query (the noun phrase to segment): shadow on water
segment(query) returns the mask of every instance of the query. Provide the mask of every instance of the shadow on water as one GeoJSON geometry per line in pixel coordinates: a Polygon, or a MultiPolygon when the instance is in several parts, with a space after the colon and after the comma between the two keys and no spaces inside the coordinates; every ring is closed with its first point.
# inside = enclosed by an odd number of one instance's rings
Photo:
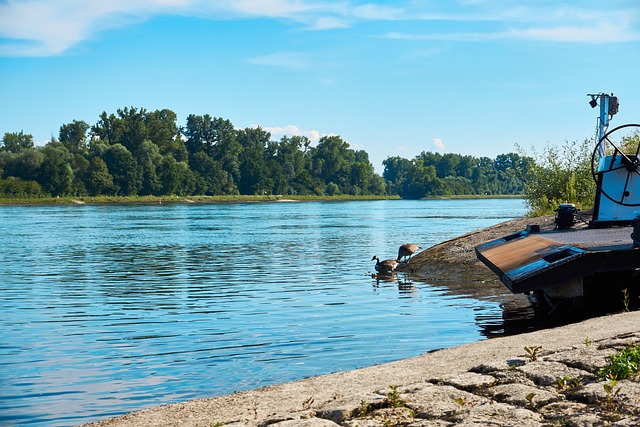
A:
{"type": "Polygon", "coordinates": [[[446,293],[457,299],[467,297],[482,301],[499,302],[502,316],[497,318],[494,313],[478,310],[475,319],[481,335],[487,338],[503,337],[557,327],[579,322],[592,318],[628,311],[640,310],[640,281],[636,280],[632,283],[626,282],[619,285],[590,291],[586,297],[578,299],[569,299],[558,301],[550,301],[540,292],[527,295],[523,294],[512,294],[497,279],[485,280],[470,279],[457,282],[437,281],[427,284],[419,278],[405,273],[395,273],[391,275],[373,274],[374,287],[393,285],[397,286],[400,296],[413,294],[418,291],[418,286],[430,286],[446,290],[446,293]]]}

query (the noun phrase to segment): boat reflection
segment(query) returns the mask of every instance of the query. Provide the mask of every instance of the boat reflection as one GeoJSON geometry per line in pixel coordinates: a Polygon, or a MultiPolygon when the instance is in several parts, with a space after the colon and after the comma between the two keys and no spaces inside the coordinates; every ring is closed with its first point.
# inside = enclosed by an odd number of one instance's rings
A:
{"type": "Polygon", "coordinates": [[[554,311],[544,300],[535,295],[513,294],[507,291],[498,280],[480,280],[472,278],[466,280],[425,282],[422,278],[403,272],[395,272],[391,274],[371,274],[374,290],[392,286],[397,287],[400,298],[408,296],[416,297],[422,289],[436,290],[452,300],[452,305],[459,304],[463,301],[476,300],[479,307],[475,315],[475,321],[483,337],[490,338],[513,335],[575,323],[591,318],[628,310],[640,310],[640,289],[621,290],[620,294],[612,298],[610,293],[573,306],[571,310],[554,311]],[[501,310],[501,316],[483,309],[486,302],[498,303],[501,310]]]}

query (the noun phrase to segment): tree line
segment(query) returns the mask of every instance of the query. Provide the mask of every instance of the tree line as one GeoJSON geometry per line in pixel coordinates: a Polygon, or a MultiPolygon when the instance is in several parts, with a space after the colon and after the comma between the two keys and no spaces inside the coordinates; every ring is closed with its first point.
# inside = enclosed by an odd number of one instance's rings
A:
{"type": "Polygon", "coordinates": [[[103,112],[94,125],[75,120],[60,127],[59,135],[43,146],[35,147],[33,136],[22,131],[4,133],[0,147],[0,197],[180,195],[337,195],[398,195],[403,198],[456,195],[521,194],[530,159],[513,153],[500,155],[495,159],[425,152],[410,160],[399,157],[386,158],[382,176],[377,175],[366,151],[353,149],[338,136],[323,136],[314,147],[307,137],[295,136],[272,140],[270,133],[260,128],[236,129],[229,120],[208,115],[188,115],[185,126],[178,126],[175,112],[167,109],[151,111],[131,106],[110,114],[103,112]]]}

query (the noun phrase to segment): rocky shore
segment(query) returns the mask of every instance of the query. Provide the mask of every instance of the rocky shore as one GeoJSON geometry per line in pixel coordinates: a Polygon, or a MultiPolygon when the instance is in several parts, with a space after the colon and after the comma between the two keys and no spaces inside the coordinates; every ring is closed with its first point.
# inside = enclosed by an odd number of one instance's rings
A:
{"type": "MultiPolygon", "coordinates": [[[[635,378],[615,382],[603,379],[598,373],[608,362],[608,357],[623,348],[640,343],[640,311],[600,317],[561,327],[506,337],[495,338],[462,346],[435,351],[409,359],[346,372],[340,372],[234,394],[156,407],[86,425],[96,427],[178,426],[307,426],[311,427],[426,426],[640,426],[640,382],[635,378]]],[[[415,256],[405,268],[433,280],[495,280],[484,266],[477,264],[472,251],[476,244],[509,234],[525,227],[531,220],[516,220],[470,234],[434,247],[415,256]]],[[[550,226],[544,217],[536,222],[544,227],[550,226]]]]}

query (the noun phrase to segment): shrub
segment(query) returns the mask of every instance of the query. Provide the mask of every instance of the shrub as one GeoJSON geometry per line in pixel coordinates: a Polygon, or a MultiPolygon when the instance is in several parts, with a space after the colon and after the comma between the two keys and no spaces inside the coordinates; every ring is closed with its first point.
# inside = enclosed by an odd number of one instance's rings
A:
{"type": "Polygon", "coordinates": [[[593,150],[593,142],[587,139],[581,143],[575,142],[567,142],[561,147],[554,146],[547,144],[540,156],[534,149],[532,155],[527,155],[521,147],[517,147],[520,154],[533,158],[533,162],[530,166],[525,177],[524,197],[529,208],[529,214],[534,216],[552,213],[563,203],[574,203],[581,209],[587,209],[593,206],[595,195],[595,183],[593,179],[591,168],[591,158],[593,150]]]}

